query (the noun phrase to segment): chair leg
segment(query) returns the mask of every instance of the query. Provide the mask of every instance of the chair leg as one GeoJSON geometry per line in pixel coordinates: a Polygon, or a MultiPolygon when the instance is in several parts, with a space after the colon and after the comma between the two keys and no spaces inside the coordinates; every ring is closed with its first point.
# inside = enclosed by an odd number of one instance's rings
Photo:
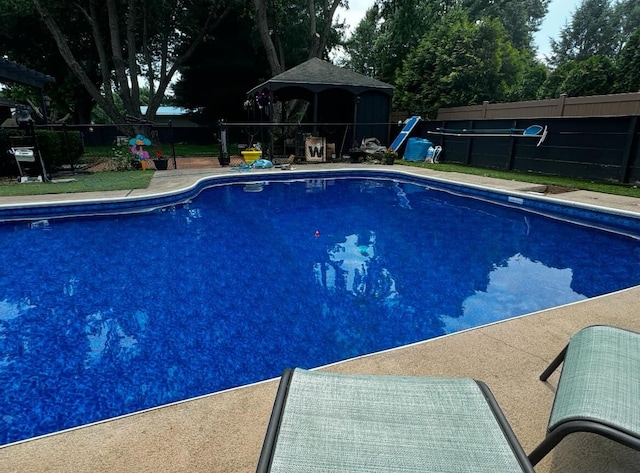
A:
{"type": "Polygon", "coordinates": [[[546,381],[548,378],[558,367],[564,360],[568,349],[568,344],[558,355],[545,370],[540,376],[539,379],[542,381],[546,381]]]}
{"type": "Polygon", "coordinates": [[[533,466],[540,462],[544,457],[568,435],[575,432],[593,432],[593,423],[580,421],[576,421],[572,422],[568,422],[560,426],[552,432],[548,433],[544,440],[528,455],[529,459],[533,466]]]}
{"type": "Polygon", "coordinates": [[[548,433],[544,440],[528,455],[531,464],[535,466],[539,462],[556,446],[567,436],[572,433],[581,432],[587,432],[602,436],[616,442],[639,451],[640,451],[640,439],[634,435],[629,434],[611,426],[590,420],[583,419],[579,420],[568,421],[556,427],[555,429],[548,433]]]}
{"type": "Polygon", "coordinates": [[[534,467],[563,439],[552,436],[547,436],[528,456],[531,463],[534,467]]]}

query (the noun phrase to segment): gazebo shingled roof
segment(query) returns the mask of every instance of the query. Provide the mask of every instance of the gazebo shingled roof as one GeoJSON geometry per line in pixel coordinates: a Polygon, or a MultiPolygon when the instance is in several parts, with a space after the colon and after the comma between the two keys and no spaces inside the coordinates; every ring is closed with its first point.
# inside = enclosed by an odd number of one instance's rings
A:
{"type": "Polygon", "coordinates": [[[373,90],[381,91],[389,95],[393,94],[393,86],[378,80],[332,64],[317,58],[311,58],[305,62],[286,71],[251,89],[247,95],[252,95],[264,89],[274,92],[284,88],[296,87],[316,93],[333,88],[339,88],[347,90],[357,95],[363,92],[373,90]]]}

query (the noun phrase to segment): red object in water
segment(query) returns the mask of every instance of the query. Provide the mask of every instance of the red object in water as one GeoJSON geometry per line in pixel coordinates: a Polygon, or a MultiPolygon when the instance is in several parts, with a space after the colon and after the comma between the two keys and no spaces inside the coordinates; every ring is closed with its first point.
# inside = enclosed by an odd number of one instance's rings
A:
{"type": "Polygon", "coordinates": [[[318,238],[320,235],[319,231],[317,229],[314,234],[315,238],[318,238]]]}

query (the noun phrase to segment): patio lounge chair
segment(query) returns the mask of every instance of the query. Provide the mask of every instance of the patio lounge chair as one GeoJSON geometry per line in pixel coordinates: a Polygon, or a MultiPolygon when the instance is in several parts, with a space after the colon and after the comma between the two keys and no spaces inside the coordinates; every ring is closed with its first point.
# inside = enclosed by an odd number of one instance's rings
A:
{"type": "Polygon", "coordinates": [[[568,344],[539,378],[544,382],[564,360],[557,388],[545,440],[528,456],[534,465],[543,458],[568,434],[581,431],[598,434],[640,451],[640,334],[611,326],[591,326],[581,330],[572,336],[568,344]]]}
{"type": "Polygon", "coordinates": [[[280,383],[257,470],[261,472],[417,472],[533,472],[531,465],[491,393],[483,383],[467,378],[442,378],[336,374],[297,369],[285,371],[280,383]]]}

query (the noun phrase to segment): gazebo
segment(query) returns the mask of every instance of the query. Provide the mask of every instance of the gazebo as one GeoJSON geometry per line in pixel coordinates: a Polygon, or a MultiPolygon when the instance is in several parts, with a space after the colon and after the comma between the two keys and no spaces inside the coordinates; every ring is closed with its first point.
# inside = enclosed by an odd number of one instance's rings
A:
{"type": "MultiPolygon", "coordinates": [[[[359,143],[363,138],[376,137],[384,144],[389,144],[389,120],[394,86],[316,58],[311,58],[305,62],[286,71],[251,89],[247,94],[250,99],[261,96],[269,97],[264,103],[272,104],[276,101],[286,101],[294,99],[301,99],[308,102],[307,120],[314,124],[341,123],[350,127],[348,136],[352,142],[359,143]]],[[[335,136],[326,138],[336,140],[344,138],[335,136]]]]}

